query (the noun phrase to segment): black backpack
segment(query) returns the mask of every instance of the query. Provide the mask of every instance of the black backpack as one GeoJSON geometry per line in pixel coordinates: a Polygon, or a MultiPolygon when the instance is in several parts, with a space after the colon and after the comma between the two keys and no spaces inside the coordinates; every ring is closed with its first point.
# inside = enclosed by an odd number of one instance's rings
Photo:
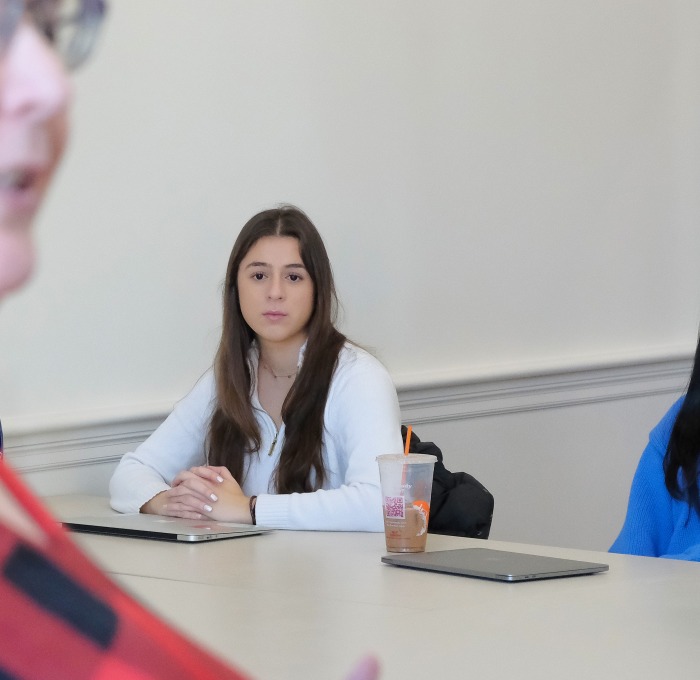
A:
{"type": "MultiPolygon", "coordinates": [[[[443,455],[439,447],[432,442],[422,442],[412,431],[409,451],[413,453],[431,454],[437,457],[434,470],[428,529],[430,533],[485,539],[489,537],[494,507],[494,499],[491,493],[474,477],[464,472],[451,472],[446,469],[443,460],[443,455]]],[[[404,444],[407,432],[406,426],[401,427],[404,444]]]]}

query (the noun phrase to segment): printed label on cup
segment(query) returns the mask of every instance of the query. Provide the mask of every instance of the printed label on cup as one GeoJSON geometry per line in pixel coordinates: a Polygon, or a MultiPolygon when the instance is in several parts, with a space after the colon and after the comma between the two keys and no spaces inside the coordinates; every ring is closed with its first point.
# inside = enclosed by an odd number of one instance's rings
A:
{"type": "Polygon", "coordinates": [[[385,510],[385,518],[392,518],[405,519],[405,499],[401,496],[396,497],[386,497],[384,502],[385,510]]]}

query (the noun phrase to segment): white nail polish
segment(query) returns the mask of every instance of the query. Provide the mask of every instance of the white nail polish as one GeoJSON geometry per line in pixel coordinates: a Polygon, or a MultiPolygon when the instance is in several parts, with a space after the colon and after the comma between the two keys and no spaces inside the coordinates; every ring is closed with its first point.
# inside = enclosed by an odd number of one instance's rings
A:
{"type": "Polygon", "coordinates": [[[218,497],[214,494],[213,493],[209,495],[212,501],[217,501],[218,499],[218,497]]]}
{"type": "Polygon", "coordinates": [[[212,511],[212,507],[208,505],[204,505],[204,509],[208,512],[210,512],[212,511]]]}
{"type": "Polygon", "coordinates": [[[221,483],[222,482],[224,481],[223,477],[219,476],[217,476],[217,481],[221,483]]]}

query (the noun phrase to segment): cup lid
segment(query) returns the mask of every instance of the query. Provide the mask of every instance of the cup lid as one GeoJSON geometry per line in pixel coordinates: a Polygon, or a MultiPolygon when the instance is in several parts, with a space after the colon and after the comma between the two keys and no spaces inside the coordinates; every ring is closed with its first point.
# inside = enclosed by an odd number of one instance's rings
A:
{"type": "Polygon", "coordinates": [[[435,455],[414,453],[402,454],[386,454],[377,456],[376,459],[379,463],[383,462],[409,464],[428,464],[437,462],[437,458],[435,455]]]}

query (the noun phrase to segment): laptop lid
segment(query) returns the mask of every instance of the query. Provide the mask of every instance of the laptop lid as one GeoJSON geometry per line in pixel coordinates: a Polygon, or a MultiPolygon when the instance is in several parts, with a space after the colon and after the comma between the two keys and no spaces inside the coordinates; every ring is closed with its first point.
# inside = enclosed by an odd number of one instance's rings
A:
{"type": "Polygon", "coordinates": [[[171,541],[197,542],[235,538],[266,533],[273,529],[259,526],[202,520],[185,519],[148,514],[123,514],[121,515],[93,516],[80,516],[60,521],[63,525],[73,531],[80,532],[171,541]]]}
{"type": "Polygon", "coordinates": [[[484,548],[469,548],[464,549],[418,553],[390,554],[380,558],[384,563],[402,567],[496,580],[512,582],[592,574],[609,570],[609,566],[605,564],[511,552],[484,548]]]}

